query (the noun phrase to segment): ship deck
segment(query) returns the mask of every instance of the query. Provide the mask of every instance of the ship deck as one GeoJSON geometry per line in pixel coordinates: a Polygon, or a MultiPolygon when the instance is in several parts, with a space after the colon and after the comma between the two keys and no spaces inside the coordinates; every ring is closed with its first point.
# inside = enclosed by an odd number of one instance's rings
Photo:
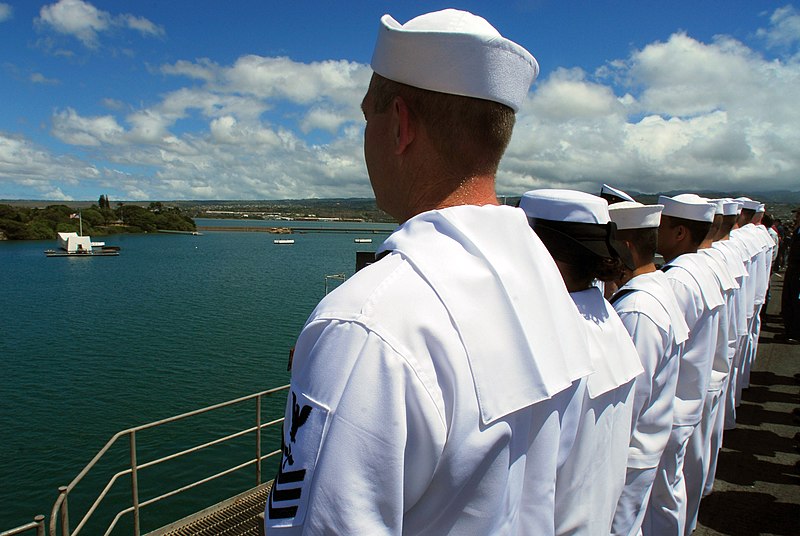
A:
{"type": "Polygon", "coordinates": [[[783,333],[783,324],[780,316],[783,273],[773,274],[770,300],[765,321],[762,325],[757,357],[751,373],[750,387],[743,391],[742,402],[737,411],[737,428],[724,433],[723,443],[713,492],[702,501],[699,516],[699,524],[692,536],[739,536],[774,535],[787,536],[800,534],[800,428],[800,389],[800,345],[791,345],[775,339],[775,335],[783,333]]]}
{"type": "Polygon", "coordinates": [[[263,525],[264,520],[263,516],[267,497],[271,488],[272,481],[222,502],[150,533],[144,536],[259,536],[264,534],[263,525]]]}

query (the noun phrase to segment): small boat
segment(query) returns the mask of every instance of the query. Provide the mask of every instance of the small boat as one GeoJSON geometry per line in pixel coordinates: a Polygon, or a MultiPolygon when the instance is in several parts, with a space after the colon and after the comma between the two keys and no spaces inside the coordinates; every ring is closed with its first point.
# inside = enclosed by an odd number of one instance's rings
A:
{"type": "Polygon", "coordinates": [[[356,243],[372,243],[372,239],[370,238],[355,238],[354,241],[356,243]]]}
{"type": "Polygon", "coordinates": [[[273,242],[275,244],[294,244],[294,239],[274,239],[273,242]]]}

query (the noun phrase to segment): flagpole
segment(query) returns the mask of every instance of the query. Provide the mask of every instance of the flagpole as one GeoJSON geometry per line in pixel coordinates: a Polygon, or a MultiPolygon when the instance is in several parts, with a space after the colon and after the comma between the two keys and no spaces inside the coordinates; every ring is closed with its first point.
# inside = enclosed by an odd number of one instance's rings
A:
{"type": "Polygon", "coordinates": [[[82,215],[80,209],[79,212],[79,236],[82,236],[82,215]]]}

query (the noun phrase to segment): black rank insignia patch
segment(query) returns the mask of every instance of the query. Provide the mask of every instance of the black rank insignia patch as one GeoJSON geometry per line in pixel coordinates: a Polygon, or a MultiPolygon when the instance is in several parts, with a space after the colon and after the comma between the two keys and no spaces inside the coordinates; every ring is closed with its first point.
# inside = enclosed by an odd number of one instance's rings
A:
{"type": "Polygon", "coordinates": [[[305,517],[308,501],[309,489],[329,412],[327,408],[300,393],[292,391],[289,396],[283,428],[282,445],[282,461],[267,502],[266,515],[266,527],[285,527],[301,525],[305,517]]]}

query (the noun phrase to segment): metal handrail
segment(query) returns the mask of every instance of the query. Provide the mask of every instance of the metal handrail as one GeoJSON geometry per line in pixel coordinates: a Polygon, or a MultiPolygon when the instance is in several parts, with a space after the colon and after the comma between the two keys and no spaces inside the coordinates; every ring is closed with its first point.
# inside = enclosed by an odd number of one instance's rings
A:
{"type": "Polygon", "coordinates": [[[45,515],[37,515],[32,522],[1,532],[0,536],[16,536],[32,530],[36,530],[36,536],[45,536],[45,515]]]}
{"type": "MultiPolygon", "coordinates": [[[[261,430],[282,423],[284,418],[272,420],[266,423],[261,423],[261,398],[289,389],[289,385],[284,385],[279,387],[263,391],[124,430],[116,433],[68,485],[59,488],[59,494],[51,510],[49,536],[57,536],[57,527],[60,523],[62,536],[77,536],[120,477],[131,474],[131,506],[119,511],[105,533],[109,535],[123,515],[133,512],[134,536],[141,536],[139,511],[142,507],[147,506],[174,495],[255,464],[256,468],[256,485],[261,484],[261,461],[281,453],[279,449],[265,455],[261,455],[261,430]],[[254,399],[256,403],[256,425],[247,429],[138,465],[136,453],[136,433],[142,431],[254,399]],[[252,433],[256,432],[256,456],[248,461],[164,494],[139,503],[138,471],[252,433]],[[68,496],[86,475],[120,438],[128,436],[130,443],[130,467],[113,475],[74,529],[70,532],[69,517],[68,496]]],[[[41,531],[37,536],[43,536],[45,527],[42,518],[41,531]]],[[[34,524],[27,524],[24,530],[34,528],[34,524]]],[[[21,532],[11,532],[0,536],[10,536],[21,532]]]]}

